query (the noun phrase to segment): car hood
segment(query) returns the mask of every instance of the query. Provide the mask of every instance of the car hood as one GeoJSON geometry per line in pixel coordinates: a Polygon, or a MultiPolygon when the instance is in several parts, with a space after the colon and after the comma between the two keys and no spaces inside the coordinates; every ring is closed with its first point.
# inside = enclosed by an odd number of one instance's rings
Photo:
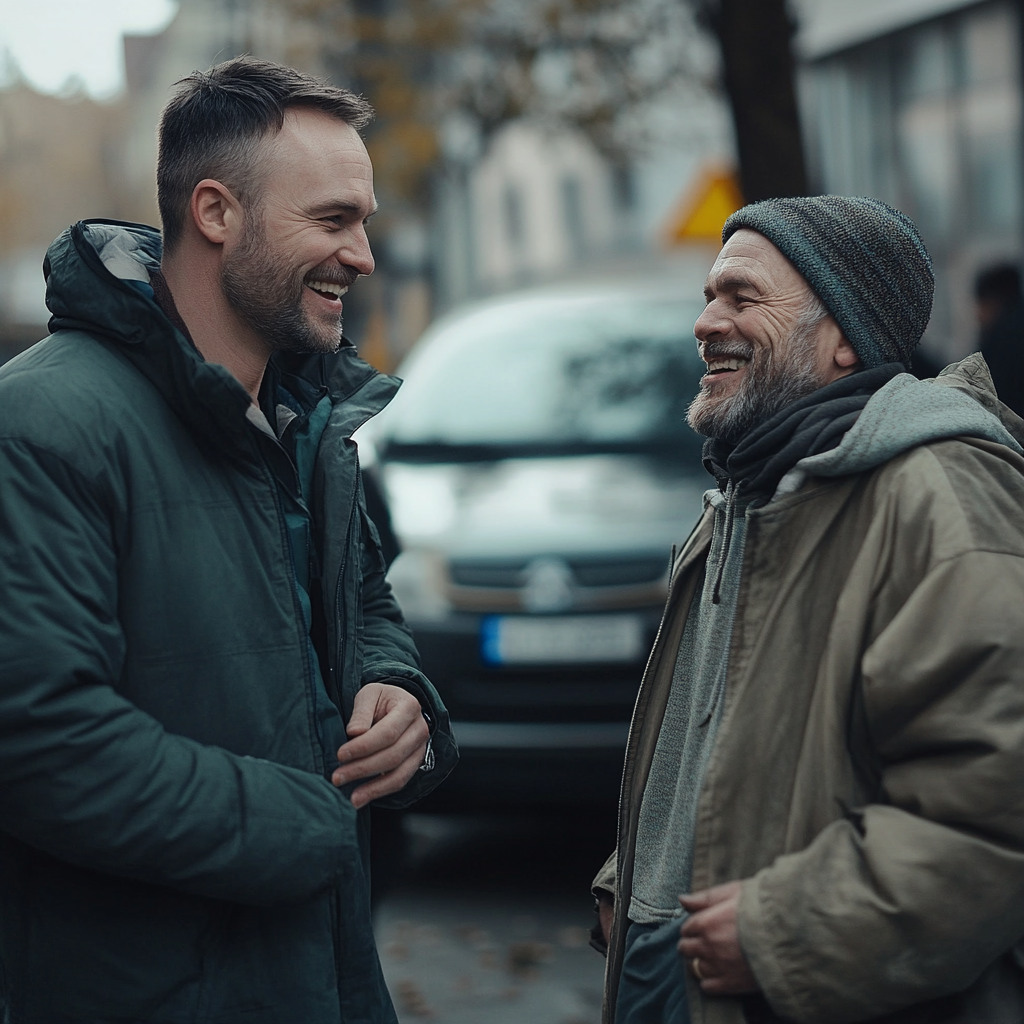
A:
{"type": "Polygon", "coordinates": [[[573,552],[664,551],[685,538],[702,511],[702,496],[710,481],[699,466],[642,455],[583,455],[561,457],[508,459],[485,463],[427,464],[389,462],[380,467],[394,527],[403,548],[433,548],[451,557],[510,556],[573,552]]]}

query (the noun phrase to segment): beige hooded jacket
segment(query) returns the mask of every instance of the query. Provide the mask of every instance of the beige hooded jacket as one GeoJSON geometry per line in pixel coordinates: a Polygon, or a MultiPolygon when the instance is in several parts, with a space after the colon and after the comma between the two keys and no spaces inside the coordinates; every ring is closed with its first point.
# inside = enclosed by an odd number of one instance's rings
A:
{"type": "MultiPolygon", "coordinates": [[[[917,445],[870,471],[826,479],[811,477],[794,491],[750,512],[721,725],[699,798],[692,890],[744,879],[739,910],[740,941],[772,1012],[780,1018],[806,1024],[875,1020],[998,1024],[1024,1021],[1024,971],[1015,946],[1024,936],[1024,458],[1008,445],[961,437],[917,445]]],[[[674,561],[669,601],[637,701],[622,784],[618,848],[593,884],[628,907],[640,806],[661,723],[686,614],[709,552],[714,513],[710,508],[674,561]]],[[[1024,437],[1024,423],[997,403],[985,365],[977,355],[950,369],[932,387],[951,385],[1002,416],[1010,431],[1024,437]]],[[[745,1010],[738,999],[707,997],[688,979],[693,1024],[741,1024],[745,1010]]],[[[609,947],[604,1021],[611,1024],[628,920],[617,912],[609,947]]]]}

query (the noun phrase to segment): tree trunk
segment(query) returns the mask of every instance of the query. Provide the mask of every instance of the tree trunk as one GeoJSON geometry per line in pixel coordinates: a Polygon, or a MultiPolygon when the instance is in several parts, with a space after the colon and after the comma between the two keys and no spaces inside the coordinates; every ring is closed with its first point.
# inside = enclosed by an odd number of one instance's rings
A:
{"type": "Polygon", "coordinates": [[[794,26],[786,8],[786,0],[704,0],[702,14],[719,39],[723,62],[724,84],[733,112],[740,168],[741,185],[745,201],[807,194],[807,179],[794,80],[794,61],[791,45],[794,26]]]}

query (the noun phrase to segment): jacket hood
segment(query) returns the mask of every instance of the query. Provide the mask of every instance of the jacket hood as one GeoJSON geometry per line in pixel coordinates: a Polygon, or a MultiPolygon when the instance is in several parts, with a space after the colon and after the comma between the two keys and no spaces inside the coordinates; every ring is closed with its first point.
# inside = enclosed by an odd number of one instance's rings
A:
{"type": "MultiPolygon", "coordinates": [[[[244,388],[224,366],[206,362],[192,343],[168,319],[155,301],[150,276],[161,267],[162,242],[159,230],[145,225],[114,221],[88,220],[76,223],[60,235],[49,248],[43,265],[51,331],[80,330],[113,344],[152,383],[178,415],[218,446],[237,456],[251,451],[251,429],[246,420],[252,402],[244,388]]],[[[398,390],[399,380],[379,373],[359,358],[352,343],[344,339],[338,352],[327,354],[275,352],[269,367],[283,378],[298,377],[320,389],[327,388],[336,406],[344,402],[345,429],[350,432],[386,405],[398,390]]]]}
{"type": "Polygon", "coordinates": [[[878,467],[904,452],[927,443],[957,437],[971,437],[1003,444],[1019,454],[1024,454],[1020,441],[1024,440],[1024,422],[998,400],[988,369],[981,354],[975,353],[960,362],[948,366],[938,378],[920,381],[908,373],[899,374],[878,390],[870,399],[853,426],[834,449],[801,459],[794,468],[805,476],[838,477],[862,472],[878,467]]]}
{"type": "Polygon", "coordinates": [[[80,221],[63,232],[49,247],[43,266],[46,283],[46,303],[51,312],[50,330],[81,329],[129,342],[137,342],[143,333],[155,330],[164,331],[169,324],[151,297],[150,274],[159,269],[162,249],[160,232],[148,226],[123,222],[80,221]]]}

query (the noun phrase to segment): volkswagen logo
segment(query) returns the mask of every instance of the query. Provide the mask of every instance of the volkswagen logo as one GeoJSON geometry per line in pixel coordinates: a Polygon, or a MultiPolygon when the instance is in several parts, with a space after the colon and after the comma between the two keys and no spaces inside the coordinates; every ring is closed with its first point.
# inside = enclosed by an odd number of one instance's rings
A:
{"type": "Polygon", "coordinates": [[[521,593],[523,605],[528,611],[537,613],[564,611],[574,604],[574,582],[571,568],[559,558],[548,557],[535,559],[528,564],[523,573],[524,582],[521,593]]]}

